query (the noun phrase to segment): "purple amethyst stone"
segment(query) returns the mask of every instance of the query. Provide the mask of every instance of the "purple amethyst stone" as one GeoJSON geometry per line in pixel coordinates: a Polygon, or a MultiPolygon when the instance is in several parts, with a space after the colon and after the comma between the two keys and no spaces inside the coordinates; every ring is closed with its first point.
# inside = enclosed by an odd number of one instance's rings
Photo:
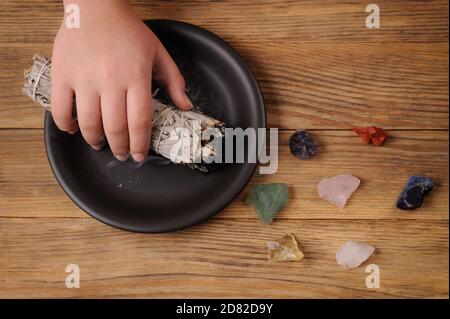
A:
{"type": "Polygon", "coordinates": [[[292,155],[299,158],[303,160],[308,159],[315,155],[319,152],[319,148],[317,144],[314,140],[312,136],[305,130],[298,130],[289,138],[289,145],[292,155]]]}

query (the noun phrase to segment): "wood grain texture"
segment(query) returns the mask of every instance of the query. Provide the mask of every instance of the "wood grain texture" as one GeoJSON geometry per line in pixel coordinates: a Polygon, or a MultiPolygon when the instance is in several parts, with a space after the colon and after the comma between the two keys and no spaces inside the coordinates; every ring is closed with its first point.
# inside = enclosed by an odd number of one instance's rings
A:
{"type": "Polygon", "coordinates": [[[272,298],[411,298],[415,297],[448,298],[449,276],[448,224],[449,196],[448,144],[448,0],[380,0],[381,30],[369,30],[364,27],[366,2],[325,0],[285,1],[189,0],[183,1],[133,0],[137,13],[144,19],[159,18],[180,20],[205,27],[228,41],[250,65],[260,83],[266,102],[269,126],[281,128],[279,170],[275,175],[255,175],[250,184],[285,182],[289,184],[290,202],[269,227],[260,225],[252,208],[242,203],[249,187],[224,210],[207,222],[175,233],[153,235],[133,234],[110,228],[92,219],[75,206],[59,187],[51,172],[44,150],[43,133],[43,110],[21,95],[24,69],[30,64],[34,52],[51,56],[53,38],[62,19],[61,0],[1,0],[0,5],[0,176],[0,298],[27,297],[121,297],[184,298],[195,297],[272,298]],[[350,171],[363,181],[343,211],[318,198],[316,186],[320,178],[350,171]],[[394,203],[409,175],[431,175],[437,185],[420,210],[405,212],[395,209],[394,203]],[[349,239],[364,241],[377,247],[375,254],[360,268],[344,272],[335,261],[335,251],[349,239]],[[265,242],[290,232],[295,235],[306,257],[297,263],[272,263],[267,260],[265,242]],[[287,146],[288,136],[297,128],[309,128],[321,147],[321,154],[307,162],[291,157],[287,146]],[[366,146],[350,130],[353,126],[377,125],[389,129],[390,139],[381,147],[366,146]],[[365,264],[377,263],[381,270],[381,288],[374,290],[365,288],[365,264]],[[72,262],[81,267],[81,289],[65,289],[65,266],[72,262]]]}
{"type": "MultiPolygon", "coordinates": [[[[433,42],[444,43],[448,42],[448,2],[443,0],[411,1],[399,0],[395,1],[383,0],[377,1],[381,12],[382,32],[374,32],[365,28],[366,9],[367,1],[335,1],[331,0],[283,1],[264,0],[252,1],[210,1],[204,0],[192,1],[154,1],[140,0],[133,2],[137,12],[143,19],[155,18],[164,19],[173,19],[198,24],[218,34],[231,42],[258,42],[262,40],[283,41],[300,40],[306,42],[411,42],[429,43],[433,42]]],[[[61,21],[62,15],[62,1],[51,1],[31,0],[27,1],[3,0],[0,3],[0,42],[7,43],[29,42],[36,43],[51,43],[61,21]]]]}
{"type": "MultiPolygon", "coordinates": [[[[375,45],[363,43],[340,44],[332,43],[323,44],[294,42],[290,43],[271,43],[262,41],[258,43],[246,43],[234,45],[239,53],[249,62],[261,86],[267,108],[269,126],[287,129],[305,128],[314,129],[347,129],[356,126],[364,126],[375,125],[386,128],[401,129],[448,129],[448,44],[400,44],[384,43],[375,45]]],[[[21,88],[23,84],[23,70],[30,65],[33,54],[38,53],[51,56],[51,45],[32,44],[8,45],[0,49],[0,64],[3,70],[0,74],[0,84],[3,88],[0,93],[0,127],[13,128],[42,128],[43,122],[40,107],[22,95],[21,88]]]]}
{"type": "MultiPolygon", "coordinates": [[[[387,131],[391,137],[382,147],[366,146],[353,132],[343,131],[314,131],[313,134],[320,144],[321,154],[310,160],[303,161],[291,156],[288,146],[288,141],[291,131],[280,133],[279,144],[279,169],[275,175],[255,175],[250,184],[285,182],[289,185],[291,199],[288,205],[279,215],[280,219],[448,219],[448,133],[429,131],[387,131]],[[362,180],[361,186],[348,203],[346,209],[340,209],[321,199],[317,193],[317,184],[321,178],[347,172],[350,172],[362,180]],[[427,198],[422,208],[413,212],[404,212],[395,208],[395,202],[403,186],[410,175],[422,175],[431,176],[437,185],[435,189],[427,198]]],[[[42,132],[37,130],[5,130],[0,132],[0,217],[20,217],[86,217],[83,213],[67,198],[53,177],[45,154],[42,132]]],[[[248,187],[236,200],[219,214],[219,218],[248,219],[256,220],[256,216],[252,208],[244,205],[244,198],[248,192],[248,187]]]]}
{"type": "Polygon", "coordinates": [[[128,233],[110,228],[90,219],[0,218],[1,265],[0,270],[0,297],[141,297],[163,298],[167,297],[192,298],[196,297],[305,298],[317,297],[328,298],[336,297],[359,298],[430,297],[443,298],[448,296],[448,221],[348,221],[307,220],[285,221],[266,228],[253,221],[214,219],[205,224],[171,234],[149,235],[128,233]],[[376,246],[376,252],[362,267],[345,271],[335,261],[335,251],[349,239],[361,240],[376,246]],[[283,263],[267,261],[266,241],[283,235],[292,231],[306,257],[299,262],[283,263]],[[65,289],[65,266],[75,262],[80,267],[81,289],[65,289]],[[381,289],[367,289],[365,285],[365,266],[370,263],[379,265],[381,273],[381,289]]]}

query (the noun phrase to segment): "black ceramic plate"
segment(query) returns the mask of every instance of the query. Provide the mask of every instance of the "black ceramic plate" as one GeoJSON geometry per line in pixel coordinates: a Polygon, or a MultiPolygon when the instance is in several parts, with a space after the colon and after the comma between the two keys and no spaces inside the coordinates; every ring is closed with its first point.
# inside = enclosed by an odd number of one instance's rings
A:
{"type": "MultiPolygon", "coordinates": [[[[45,119],[45,141],[47,153],[54,174],[62,187],[71,199],[82,209],[95,218],[109,225],[129,231],[154,233],[177,230],[202,221],[212,216],[232,201],[242,190],[248,182],[256,168],[256,163],[232,164],[220,167],[207,175],[184,166],[173,164],[163,159],[152,157],[140,166],[130,160],[123,163],[116,160],[108,148],[101,151],[94,151],[84,141],[79,133],[73,136],[58,130],[52,119],[51,114],[47,112],[45,119]]],[[[211,33],[196,26],[174,21],[160,20],[153,20],[146,22],[166,47],[180,68],[186,80],[188,92],[193,101],[206,114],[223,121],[230,127],[265,127],[265,109],[261,93],[253,74],[243,60],[227,43],[211,33]]]]}

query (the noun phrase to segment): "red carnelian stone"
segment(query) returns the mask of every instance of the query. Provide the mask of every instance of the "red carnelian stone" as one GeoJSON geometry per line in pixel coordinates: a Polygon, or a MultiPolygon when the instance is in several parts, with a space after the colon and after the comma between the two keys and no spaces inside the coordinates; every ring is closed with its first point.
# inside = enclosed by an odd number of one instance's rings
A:
{"type": "Polygon", "coordinates": [[[381,128],[373,126],[369,126],[371,127],[361,127],[353,128],[353,131],[359,135],[365,144],[369,144],[370,143],[378,146],[382,144],[386,140],[388,136],[385,131],[381,128]]]}

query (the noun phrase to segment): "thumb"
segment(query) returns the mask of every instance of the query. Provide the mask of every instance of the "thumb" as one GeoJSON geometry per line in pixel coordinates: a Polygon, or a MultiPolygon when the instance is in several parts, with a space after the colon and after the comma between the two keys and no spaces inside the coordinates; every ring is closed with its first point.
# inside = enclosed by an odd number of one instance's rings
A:
{"type": "Polygon", "coordinates": [[[188,110],[192,108],[192,103],[188,97],[185,92],[185,83],[184,79],[177,66],[167,51],[161,43],[157,50],[154,62],[155,79],[166,88],[166,90],[170,98],[175,105],[182,110],[188,110]]]}

